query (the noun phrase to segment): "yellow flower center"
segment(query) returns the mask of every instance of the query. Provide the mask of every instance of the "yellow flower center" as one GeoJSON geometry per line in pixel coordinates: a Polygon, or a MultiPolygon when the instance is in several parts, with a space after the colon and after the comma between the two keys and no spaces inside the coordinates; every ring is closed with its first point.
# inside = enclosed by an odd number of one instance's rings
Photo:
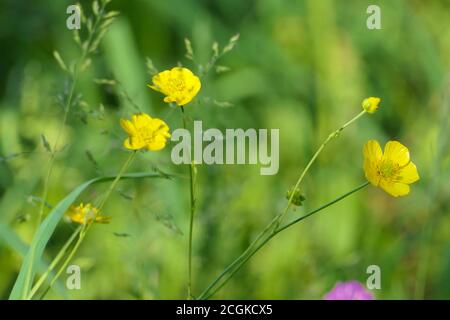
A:
{"type": "Polygon", "coordinates": [[[154,142],[156,136],[160,134],[160,129],[162,129],[162,126],[161,126],[155,130],[151,130],[149,127],[137,128],[137,134],[141,140],[145,141],[148,144],[154,142]]]}
{"type": "Polygon", "coordinates": [[[381,162],[381,163],[378,167],[378,174],[382,177],[386,179],[390,179],[396,176],[398,172],[399,168],[399,165],[394,163],[390,160],[385,160],[381,162]]]}
{"type": "Polygon", "coordinates": [[[185,90],[186,85],[184,80],[180,78],[170,78],[168,81],[168,85],[170,89],[170,92],[174,92],[178,91],[179,92],[185,90]]]}

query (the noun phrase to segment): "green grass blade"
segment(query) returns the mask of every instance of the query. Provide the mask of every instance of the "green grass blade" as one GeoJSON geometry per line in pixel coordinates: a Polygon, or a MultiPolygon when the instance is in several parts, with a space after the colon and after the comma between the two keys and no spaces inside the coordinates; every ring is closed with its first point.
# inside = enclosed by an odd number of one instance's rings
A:
{"type": "MultiPolygon", "coordinates": [[[[4,224],[0,224],[0,245],[4,244],[14,251],[18,253],[22,256],[25,256],[27,253],[29,248],[17,235],[14,231],[10,229],[10,227],[4,224]]],[[[55,289],[64,297],[66,297],[66,293],[60,281],[56,283],[55,289]]],[[[44,262],[39,263],[38,270],[43,273],[48,268],[48,263],[44,262]]],[[[53,277],[53,273],[50,273],[49,279],[53,277]]]]}
{"type": "MultiPolygon", "coordinates": [[[[115,176],[110,176],[92,179],[86,182],[77,187],[55,206],[39,227],[33,240],[30,248],[34,248],[34,255],[29,249],[22,264],[20,271],[10,295],[9,299],[14,300],[18,300],[22,298],[24,292],[28,293],[33,282],[36,271],[36,267],[40,262],[46,246],[55,230],[57,225],[69,208],[82,192],[94,183],[106,182],[115,179],[115,176]],[[25,281],[31,264],[31,280],[26,289],[25,281]]],[[[129,174],[124,174],[120,179],[158,178],[167,178],[167,176],[157,173],[131,173],[129,174]]]]}

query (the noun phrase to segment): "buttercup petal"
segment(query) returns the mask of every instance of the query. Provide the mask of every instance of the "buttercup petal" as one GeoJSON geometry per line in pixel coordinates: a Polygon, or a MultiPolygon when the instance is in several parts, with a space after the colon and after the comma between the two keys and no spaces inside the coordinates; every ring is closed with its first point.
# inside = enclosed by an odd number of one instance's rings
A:
{"type": "Polygon", "coordinates": [[[194,96],[200,91],[201,87],[201,83],[198,77],[195,77],[194,83],[193,85],[191,94],[194,96]]]}
{"type": "Polygon", "coordinates": [[[171,69],[171,72],[177,76],[188,78],[193,77],[194,75],[191,70],[188,69],[183,67],[175,67],[171,69]]]}
{"type": "Polygon", "coordinates": [[[161,72],[153,76],[152,79],[153,86],[150,86],[151,88],[164,94],[168,94],[167,83],[171,76],[171,71],[167,70],[162,72],[161,72]]]}
{"type": "Polygon", "coordinates": [[[365,158],[370,160],[371,161],[376,161],[381,160],[383,153],[382,155],[382,150],[380,145],[379,145],[378,141],[374,140],[369,140],[365,145],[363,151],[365,158]]]}
{"type": "Polygon", "coordinates": [[[168,103],[175,102],[175,99],[171,96],[167,96],[164,98],[164,102],[168,103]]]}
{"type": "Polygon", "coordinates": [[[390,141],[385,145],[383,159],[389,159],[396,163],[401,167],[402,167],[408,164],[410,160],[410,157],[408,148],[399,142],[397,141],[390,141]]]}
{"type": "Polygon", "coordinates": [[[151,123],[152,119],[148,114],[142,113],[137,113],[132,116],[132,120],[135,127],[138,130],[147,126],[151,123]]]}
{"type": "Polygon", "coordinates": [[[156,118],[153,118],[150,124],[150,128],[155,131],[158,131],[158,134],[161,130],[161,132],[166,131],[166,132],[169,131],[169,127],[168,126],[165,122],[160,119],[156,118]]]}
{"type": "Polygon", "coordinates": [[[156,91],[160,92],[160,90],[159,86],[148,84],[147,85],[148,87],[156,91]]]}
{"type": "Polygon", "coordinates": [[[378,163],[382,157],[382,153],[381,148],[378,142],[374,140],[369,140],[365,145],[363,149],[364,159],[364,169],[365,175],[368,181],[374,186],[378,186],[380,179],[378,172],[378,163]]]}
{"type": "Polygon", "coordinates": [[[155,138],[155,140],[148,144],[147,146],[148,150],[153,151],[158,151],[164,148],[166,144],[166,142],[165,140],[161,141],[162,140],[156,140],[155,138]]]}
{"type": "Polygon", "coordinates": [[[367,159],[365,159],[364,164],[364,170],[366,179],[373,185],[376,186],[378,186],[380,180],[380,176],[378,175],[377,166],[376,162],[373,162],[367,159]]]}
{"type": "Polygon", "coordinates": [[[128,138],[124,140],[123,145],[126,149],[133,150],[135,150],[132,145],[131,140],[131,138],[128,138]]]}
{"type": "Polygon", "coordinates": [[[379,185],[382,189],[391,195],[395,197],[404,196],[410,193],[410,189],[409,185],[403,183],[397,182],[392,182],[381,179],[379,185]]]}
{"type": "Polygon", "coordinates": [[[181,106],[182,105],[187,105],[193,98],[193,97],[181,95],[179,95],[176,99],[176,103],[181,106]]]}
{"type": "Polygon", "coordinates": [[[420,178],[418,174],[417,168],[413,162],[409,162],[409,164],[405,166],[405,167],[401,169],[398,181],[403,183],[410,184],[411,184],[419,180],[420,178]]]}
{"type": "Polygon", "coordinates": [[[131,121],[124,119],[120,119],[120,124],[121,126],[127,134],[132,135],[136,133],[136,130],[134,126],[131,121]]]}
{"type": "Polygon", "coordinates": [[[146,144],[145,143],[143,140],[136,137],[130,137],[124,140],[124,146],[126,149],[133,150],[138,150],[144,148],[146,144]]]}

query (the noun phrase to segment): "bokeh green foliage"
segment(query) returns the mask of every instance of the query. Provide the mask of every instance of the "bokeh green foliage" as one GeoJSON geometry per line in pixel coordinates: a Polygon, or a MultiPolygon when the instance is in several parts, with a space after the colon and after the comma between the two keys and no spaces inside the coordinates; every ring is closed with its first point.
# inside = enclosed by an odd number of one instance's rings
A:
{"type": "MultiPolygon", "coordinates": [[[[136,0],[112,2],[111,7],[122,13],[109,30],[91,66],[78,83],[79,100],[69,118],[69,124],[62,137],[64,148],[57,156],[47,202],[53,206],[80,183],[102,174],[115,174],[127,156],[120,146],[124,135],[117,122],[137,110],[125,95],[131,97],[139,109],[167,121],[172,130],[182,126],[179,111],[164,104],[161,95],[145,87],[150,80],[145,59],[149,56],[158,70],[168,69],[179,62],[198,72],[195,66],[209,62],[215,40],[222,48],[233,35],[240,33],[239,45],[216,63],[231,69],[219,74],[212,70],[202,80],[202,90],[196,102],[185,109],[191,119],[202,119],[204,128],[280,128],[280,172],[274,176],[260,176],[258,167],[245,165],[199,166],[198,199],[194,245],[194,294],[199,292],[244,249],[286,202],[284,197],[319,144],[333,130],[359,112],[361,100],[370,95],[382,97],[380,109],[345,130],[340,137],[329,144],[306,178],[303,188],[307,201],[288,217],[295,217],[332,199],[364,181],[361,149],[367,139],[398,140],[408,146],[421,176],[408,197],[395,199],[372,186],[281,234],[253,258],[216,297],[223,298],[320,298],[338,281],[355,279],[365,283],[367,266],[374,264],[381,266],[383,288],[375,293],[379,299],[421,298],[450,298],[450,253],[448,115],[449,104],[450,4],[444,0],[423,1],[265,0],[252,1],[136,0]],[[379,4],[382,12],[382,30],[366,29],[367,5],[379,4]],[[191,39],[195,63],[185,57],[185,38],[191,39]],[[93,79],[114,79],[121,83],[114,86],[97,84],[93,79]]],[[[7,298],[21,265],[23,252],[33,235],[48,154],[41,142],[41,135],[54,142],[63,112],[57,98],[68,87],[51,53],[56,49],[68,60],[79,54],[65,23],[68,1],[47,1],[32,2],[5,0],[0,3],[0,157],[0,297],[7,298]]],[[[82,290],[65,292],[72,298],[154,299],[186,297],[189,194],[186,167],[176,167],[170,161],[170,147],[159,153],[140,154],[130,171],[160,170],[180,175],[174,180],[123,181],[104,211],[113,217],[111,224],[93,227],[74,262],[82,267],[82,290]]],[[[47,249],[45,257],[49,262],[74,228],[62,221],[47,249]]],[[[86,191],[79,200],[92,202],[106,187],[98,185],[86,191]]],[[[47,297],[59,299],[65,291],[56,288],[47,297]]],[[[83,6],[90,9],[90,1],[81,1],[83,6]]]]}

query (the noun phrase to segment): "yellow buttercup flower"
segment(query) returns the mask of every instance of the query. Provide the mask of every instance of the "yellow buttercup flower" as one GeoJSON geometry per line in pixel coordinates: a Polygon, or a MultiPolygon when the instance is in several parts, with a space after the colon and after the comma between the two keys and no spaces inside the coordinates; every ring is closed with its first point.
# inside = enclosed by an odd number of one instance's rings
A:
{"type": "Polygon", "coordinates": [[[77,206],[71,206],[69,210],[66,215],[72,221],[76,223],[83,224],[90,224],[94,222],[97,223],[109,223],[111,217],[101,216],[98,215],[98,209],[93,206],[93,205],[89,203],[85,205],[82,203],[77,206]]]}
{"type": "Polygon", "coordinates": [[[147,149],[151,151],[157,151],[162,149],[166,146],[166,141],[170,136],[168,125],[161,119],[151,117],[147,114],[143,113],[138,113],[133,115],[131,120],[121,119],[120,123],[123,129],[125,130],[129,137],[124,142],[124,147],[130,150],[134,150],[147,149]]]}
{"type": "Polygon", "coordinates": [[[381,101],[381,99],[377,97],[369,97],[365,99],[364,99],[362,103],[362,105],[363,109],[369,113],[374,113],[378,108],[381,101]]]}
{"type": "Polygon", "coordinates": [[[176,67],[169,70],[163,71],[153,76],[152,80],[153,84],[148,86],[153,89],[162,93],[165,95],[164,102],[168,103],[173,102],[180,106],[184,106],[190,102],[197,94],[201,87],[200,79],[188,69],[183,67],[176,67]]]}
{"type": "Polygon", "coordinates": [[[409,149],[397,141],[389,141],[385,146],[383,153],[378,142],[374,140],[370,140],[365,144],[363,152],[364,154],[364,166],[365,176],[372,185],[378,186],[391,195],[395,197],[402,196],[409,194],[410,190],[409,184],[412,184],[420,179],[415,165],[410,159],[409,149]]]}

